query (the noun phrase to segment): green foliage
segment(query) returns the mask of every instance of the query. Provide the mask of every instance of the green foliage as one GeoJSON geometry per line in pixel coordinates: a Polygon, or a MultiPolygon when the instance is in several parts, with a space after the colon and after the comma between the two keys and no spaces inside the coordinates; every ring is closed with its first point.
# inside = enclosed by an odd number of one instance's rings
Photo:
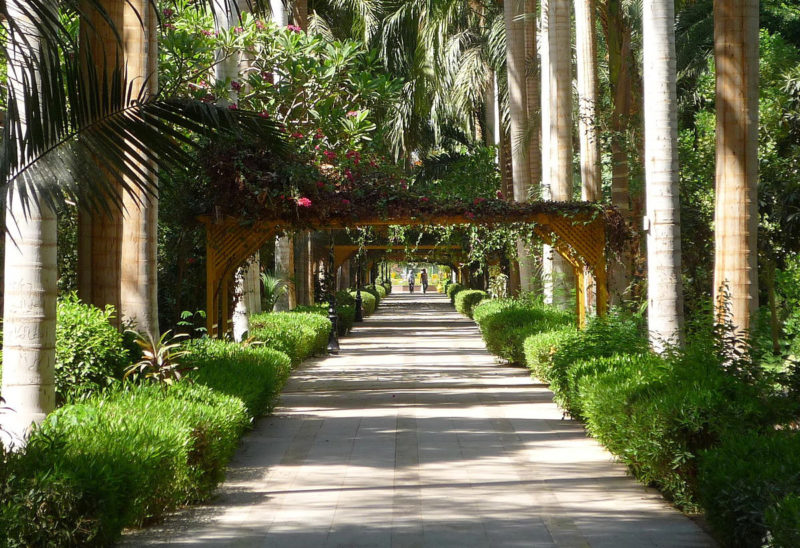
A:
{"type": "Polygon", "coordinates": [[[454,305],[455,301],[455,298],[458,292],[462,291],[462,290],[466,289],[464,286],[458,283],[452,283],[447,286],[446,293],[449,298],[454,305]]]}
{"type": "Polygon", "coordinates": [[[261,272],[260,277],[262,291],[261,295],[262,299],[262,306],[263,310],[272,311],[277,301],[288,291],[288,287],[283,279],[270,272],[261,272]]]}
{"type": "Polygon", "coordinates": [[[523,345],[523,349],[525,356],[525,362],[527,366],[531,371],[532,376],[544,382],[549,382],[553,356],[558,349],[562,346],[564,341],[570,340],[573,336],[576,330],[574,326],[570,326],[560,329],[541,332],[530,336],[525,339],[523,345]]]}
{"type": "Polygon", "coordinates": [[[32,436],[24,452],[10,460],[2,489],[5,495],[0,504],[0,531],[4,531],[9,545],[39,545],[37,538],[61,538],[77,545],[108,545],[118,538],[123,527],[139,525],[181,505],[207,497],[224,475],[225,466],[237,445],[238,438],[250,421],[241,400],[214,392],[203,386],[181,383],[164,390],[154,385],[144,385],[60,408],[50,415],[32,436]]]}
{"type": "Polygon", "coordinates": [[[58,300],[56,330],[56,354],[55,375],[57,399],[61,402],[82,398],[113,385],[122,377],[123,371],[129,362],[129,353],[125,350],[122,335],[108,322],[114,315],[114,308],[109,306],[104,310],[80,302],[75,294],[69,294],[58,300]]]}
{"type": "Polygon", "coordinates": [[[461,313],[466,315],[471,318],[473,309],[479,302],[488,297],[488,293],[481,290],[470,290],[466,289],[456,293],[454,302],[456,310],[461,313]]]}
{"type": "MultiPolygon", "coordinates": [[[[344,336],[351,330],[354,323],[355,311],[354,305],[337,304],[336,310],[337,314],[337,336],[344,336]]],[[[317,314],[327,318],[329,305],[326,303],[318,303],[312,306],[298,306],[292,312],[305,312],[317,314]]]]}
{"type": "Polygon", "coordinates": [[[786,547],[797,546],[800,539],[800,436],[795,432],[773,432],[763,436],[754,432],[727,437],[718,447],[701,454],[699,472],[699,493],[709,521],[727,545],[741,547],[769,545],[786,547]]]}
{"type": "Polygon", "coordinates": [[[616,314],[610,314],[604,317],[593,317],[584,329],[572,331],[572,334],[561,339],[557,348],[550,359],[550,366],[547,375],[557,403],[575,417],[580,417],[579,404],[575,392],[576,387],[571,381],[580,372],[572,370],[584,361],[593,358],[610,357],[616,354],[639,354],[648,351],[649,344],[640,318],[616,314]]]}
{"type": "Polygon", "coordinates": [[[250,334],[254,339],[262,342],[268,347],[283,352],[290,357],[293,367],[305,359],[313,355],[326,353],[328,338],[332,323],[324,316],[317,313],[301,312],[270,312],[251,316],[250,321],[250,334]]]}
{"type": "Polygon", "coordinates": [[[184,362],[193,369],[188,376],[197,384],[206,386],[217,392],[238,398],[243,402],[250,417],[257,417],[270,412],[278,395],[290,372],[292,362],[286,354],[263,345],[243,345],[217,339],[201,338],[184,343],[187,353],[184,362]]]}
{"type": "Polygon", "coordinates": [[[382,298],[381,294],[379,290],[372,286],[365,286],[361,288],[362,298],[365,292],[371,295],[375,298],[375,303],[376,309],[379,304],[382,298]]]}
{"type": "Polygon", "coordinates": [[[656,485],[681,508],[688,510],[696,509],[697,456],[701,451],[714,446],[726,435],[735,432],[764,430],[774,423],[774,410],[762,396],[758,388],[724,372],[716,355],[708,352],[706,346],[701,344],[682,353],[663,358],[649,354],[623,354],[586,363],[575,379],[577,386],[573,392],[580,401],[580,408],[587,421],[587,428],[644,483],[656,485]]]}
{"type": "Polygon", "coordinates": [[[534,334],[563,327],[575,320],[571,313],[521,299],[484,299],[473,310],[473,318],[479,326],[488,351],[514,364],[523,364],[525,357],[523,347],[524,340],[534,334]]]}
{"type": "Polygon", "coordinates": [[[131,376],[135,379],[140,379],[153,382],[162,385],[171,385],[181,380],[185,373],[189,370],[182,362],[182,358],[186,355],[186,351],[181,348],[181,343],[177,340],[184,336],[180,334],[172,337],[168,330],[157,340],[150,334],[143,334],[134,332],[135,342],[141,350],[142,355],[140,360],[126,368],[124,378],[131,376]]]}
{"type": "Polygon", "coordinates": [[[470,149],[461,145],[455,152],[446,153],[439,151],[424,159],[414,174],[413,189],[429,196],[447,199],[458,199],[467,200],[495,198],[500,186],[500,178],[495,159],[496,149],[492,147],[477,146],[470,149]]]}
{"type": "Polygon", "coordinates": [[[374,288],[377,292],[379,297],[379,300],[383,300],[387,295],[388,294],[385,287],[381,284],[375,284],[374,288]]]}
{"type": "MultiPolygon", "coordinates": [[[[362,310],[363,316],[368,316],[372,314],[376,310],[377,304],[377,300],[373,294],[362,289],[361,292],[362,306],[362,310]]],[[[350,294],[355,300],[356,295],[356,291],[351,291],[350,294]]]]}

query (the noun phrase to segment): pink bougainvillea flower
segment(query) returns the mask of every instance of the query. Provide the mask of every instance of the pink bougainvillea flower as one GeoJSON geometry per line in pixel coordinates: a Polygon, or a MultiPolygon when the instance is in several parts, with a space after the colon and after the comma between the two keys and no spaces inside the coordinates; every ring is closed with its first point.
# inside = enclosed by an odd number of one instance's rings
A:
{"type": "Polygon", "coordinates": [[[503,195],[502,191],[498,190],[497,192],[496,190],[496,197],[499,199],[504,199],[504,195],[503,195]]]}
{"type": "Polygon", "coordinates": [[[351,203],[348,199],[344,198],[341,201],[342,204],[345,205],[349,205],[351,203]]]}
{"type": "Polygon", "coordinates": [[[162,10],[164,17],[169,18],[175,13],[173,9],[167,8],[166,8],[162,10]]]}
{"type": "Polygon", "coordinates": [[[241,89],[242,85],[237,81],[232,81],[230,85],[233,90],[238,91],[241,89]]]}
{"type": "Polygon", "coordinates": [[[357,111],[351,110],[346,113],[346,117],[354,117],[358,115],[360,113],[357,111]]]}
{"type": "Polygon", "coordinates": [[[164,23],[163,26],[166,29],[171,30],[175,30],[176,28],[174,24],[170,23],[164,23]]]}
{"type": "Polygon", "coordinates": [[[261,75],[262,80],[263,80],[271,84],[275,83],[274,82],[274,76],[272,72],[266,71],[262,71],[260,75],[261,75]]]}
{"type": "Polygon", "coordinates": [[[354,180],[354,176],[350,169],[348,168],[347,167],[344,171],[344,173],[347,179],[352,182],[354,180]]]}
{"type": "Polygon", "coordinates": [[[263,118],[270,118],[270,114],[265,110],[259,113],[259,116],[263,118]]]}
{"type": "Polygon", "coordinates": [[[314,137],[316,139],[321,139],[325,137],[325,136],[321,128],[317,128],[314,137]]]}
{"type": "Polygon", "coordinates": [[[473,205],[477,205],[487,200],[486,199],[481,197],[479,197],[477,198],[476,197],[473,203],[475,204],[473,205]]]}
{"type": "Polygon", "coordinates": [[[233,103],[227,107],[229,108],[227,109],[232,110],[238,110],[238,105],[235,103],[233,103]]]}
{"type": "Polygon", "coordinates": [[[294,25],[290,25],[287,25],[286,29],[292,32],[298,33],[302,32],[302,31],[301,27],[294,25]]]}
{"type": "Polygon", "coordinates": [[[377,163],[373,160],[370,160],[369,163],[370,167],[375,168],[377,167],[377,163]]]}
{"type": "Polygon", "coordinates": [[[423,202],[428,202],[429,200],[429,198],[427,197],[422,197],[419,199],[423,202]]]}
{"type": "Polygon", "coordinates": [[[256,20],[255,25],[258,30],[262,30],[266,29],[266,26],[264,22],[260,20],[256,20]]]}
{"type": "Polygon", "coordinates": [[[311,207],[312,203],[311,200],[305,197],[300,197],[302,198],[297,199],[297,205],[301,207],[311,207]]]}
{"type": "Polygon", "coordinates": [[[291,137],[297,139],[303,138],[304,135],[300,132],[296,132],[298,131],[291,133],[291,137]]]}
{"type": "Polygon", "coordinates": [[[238,34],[244,32],[244,29],[241,27],[235,27],[233,30],[234,33],[238,34]]]}
{"type": "Polygon", "coordinates": [[[336,153],[332,151],[328,150],[326,150],[322,152],[329,161],[332,161],[336,159],[336,153]]]}
{"type": "Polygon", "coordinates": [[[204,28],[201,32],[204,36],[209,37],[213,36],[215,33],[209,30],[205,29],[204,28]]]}
{"type": "Polygon", "coordinates": [[[323,181],[317,181],[317,187],[320,188],[324,188],[325,184],[323,181]]]}

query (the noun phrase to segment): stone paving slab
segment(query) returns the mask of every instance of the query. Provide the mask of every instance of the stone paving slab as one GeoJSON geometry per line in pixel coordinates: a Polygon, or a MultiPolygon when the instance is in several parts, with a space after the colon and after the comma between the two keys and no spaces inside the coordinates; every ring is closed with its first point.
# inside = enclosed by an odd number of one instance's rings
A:
{"type": "Polygon", "coordinates": [[[127,534],[122,544],[128,546],[162,545],[232,547],[609,547],[707,547],[715,544],[696,524],[668,505],[656,491],[642,487],[574,421],[564,420],[547,387],[531,380],[526,369],[501,366],[487,353],[476,325],[453,310],[445,296],[430,293],[393,295],[350,336],[341,340],[341,354],[307,362],[294,372],[273,415],[258,422],[232,461],[227,478],[210,504],[181,511],[158,526],[127,534]]]}

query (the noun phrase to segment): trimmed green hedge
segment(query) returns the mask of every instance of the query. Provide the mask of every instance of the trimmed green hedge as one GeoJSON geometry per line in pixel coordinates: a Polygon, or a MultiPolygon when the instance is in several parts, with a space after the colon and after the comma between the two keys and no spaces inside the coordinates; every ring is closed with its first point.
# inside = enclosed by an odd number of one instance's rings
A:
{"type": "Polygon", "coordinates": [[[455,304],[455,298],[458,293],[466,288],[462,285],[457,283],[452,283],[447,286],[446,293],[450,299],[451,303],[455,304]]]}
{"type": "Polygon", "coordinates": [[[727,545],[738,547],[763,546],[800,547],[800,435],[796,432],[773,432],[765,435],[753,433],[728,437],[723,443],[701,455],[699,471],[699,494],[708,519],[727,545]]]}
{"type": "MultiPolygon", "coordinates": [[[[368,316],[375,312],[377,305],[377,300],[373,294],[362,289],[361,291],[362,305],[362,310],[363,316],[368,316]]],[[[350,295],[355,299],[356,295],[356,291],[350,291],[350,295]]]]}
{"type": "Polygon", "coordinates": [[[377,288],[368,285],[361,288],[362,298],[362,302],[364,293],[372,295],[375,299],[375,309],[379,305],[382,298],[381,294],[377,288]]]}
{"type": "Polygon", "coordinates": [[[255,339],[262,342],[269,347],[283,352],[290,357],[293,367],[303,360],[315,354],[322,354],[326,352],[331,323],[324,315],[310,312],[271,312],[250,316],[250,335],[255,339]]]}
{"type": "Polygon", "coordinates": [[[484,299],[488,298],[488,293],[481,290],[472,290],[466,289],[456,293],[454,303],[457,311],[472,318],[473,308],[484,299]]]}
{"type": "Polygon", "coordinates": [[[572,337],[576,330],[574,325],[555,330],[541,332],[530,336],[525,339],[523,343],[523,350],[525,357],[526,366],[530,369],[532,377],[545,382],[550,382],[550,372],[552,364],[552,358],[557,349],[562,345],[562,341],[566,340],[572,337]]]}
{"type": "Polygon", "coordinates": [[[385,287],[381,284],[375,284],[374,287],[377,292],[379,297],[379,301],[385,299],[388,293],[387,292],[385,287]]]}
{"type": "Polygon", "coordinates": [[[473,318],[479,326],[488,350],[511,363],[520,364],[524,363],[523,343],[526,338],[534,334],[562,327],[571,323],[575,319],[571,313],[520,299],[484,299],[473,310],[473,318]]]}
{"type": "Polygon", "coordinates": [[[143,385],[58,409],[47,418],[23,452],[10,456],[5,466],[0,507],[0,528],[8,545],[108,545],[118,538],[124,527],[139,525],[181,505],[207,497],[224,475],[225,467],[250,419],[241,400],[214,391],[198,384],[179,383],[167,390],[155,385],[143,385]]]}
{"type": "Polygon", "coordinates": [[[182,360],[185,365],[196,368],[188,374],[195,384],[207,386],[218,392],[236,397],[243,401],[251,418],[271,412],[276,398],[288,377],[291,369],[291,359],[284,353],[262,345],[254,345],[244,346],[221,340],[206,338],[188,341],[184,346],[190,353],[182,360]]]}

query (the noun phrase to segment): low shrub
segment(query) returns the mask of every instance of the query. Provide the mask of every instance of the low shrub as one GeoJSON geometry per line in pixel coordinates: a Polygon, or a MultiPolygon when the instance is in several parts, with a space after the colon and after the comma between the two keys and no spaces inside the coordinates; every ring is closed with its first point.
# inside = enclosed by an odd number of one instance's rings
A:
{"type": "Polygon", "coordinates": [[[604,317],[593,317],[584,329],[572,331],[571,335],[561,337],[557,346],[550,360],[549,371],[547,375],[557,403],[575,417],[580,418],[578,407],[574,392],[574,386],[570,381],[571,369],[586,360],[626,353],[637,354],[647,352],[649,345],[641,320],[635,317],[610,314],[604,317]]]}
{"type": "Polygon", "coordinates": [[[736,547],[767,546],[800,547],[800,435],[796,432],[773,432],[766,435],[754,433],[731,436],[718,446],[701,455],[699,470],[699,495],[709,521],[727,545],[736,547]]]}
{"type": "Polygon", "coordinates": [[[385,290],[387,295],[390,295],[392,291],[392,283],[387,281],[382,284],[385,290]]]}
{"type": "Polygon", "coordinates": [[[575,382],[581,411],[586,418],[588,430],[625,463],[643,483],[656,485],[681,508],[687,510],[696,510],[697,454],[713,446],[729,432],[762,429],[773,421],[771,408],[760,396],[759,389],[723,372],[716,356],[690,348],[683,353],[664,358],[649,354],[619,355],[587,364],[575,382]]]}
{"type": "Polygon", "coordinates": [[[240,399],[244,404],[250,416],[255,417],[266,414],[272,410],[275,400],[289,375],[291,367],[291,360],[285,353],[260,345],[244,345],[206,337],[187,341],[183,347],[189,352],[182,361],[192,369],[188,376],[197,384],[206,386],[218,392],[240,399]]]}
{"type": "Polygon", "coordinates": [[[474,306],[484,299],[488,297],[488,293],[481,290],[462,290],[456,294],[454,302],[456,310],[461,313],[466,315],[472,319],[472,313],[474,306]]]}
{"type": "Polygon", "coordinates": [[[523,349],[525,357],[525,363],[530,370],[533,377],[544,382],[550,382],[549,372],[552,364],[552,358],[556,351],[562,344],[563,341],[571,338],[577,329],[573,326],[569,326],[554,330],[541,332],[530,336],[525,339],[523,345],[523,349]]]}
{"type": "Polygon", "coordinates": [[[371,295],[375,298],[375,307],[377,308],[382,298],[381,294],[375,287],[371,286],[365,286],[361,288],[362,298],[365,292],[371,295]]]}
{"type": "Polygon", "coordinates": [[[374,288],[377,292],[379,297],[379,301],[385,299],[386,295],[387,297],[387,292],[384,286],[380,284],[376,284],[375,283],[374,288]]]}
{"type": "Polygon", "coordinates": [[[90,305],[82,303],[75,294],[70,294],[58,300],[57,309],[55,378],[57,399],[59,404],[91,395],[118,382],[130,360],[129,352],[125,348],[123,337],[109,322],[115,312],[113,307],[109,306],[102,310],[90,305]]]}
{"type": "Polygon", "coordinates": [[[325,316],[315,313],[289,311],[291,312],[271,312],[250,316],[250,334],[254,339],[262,342],[268,347],[283,352],[290,357],[293,367],[303,360],[315,354],[322,354],[326,352],[331,323],[325,316]]]}
{"type": "Polygon", "coordinates": [[[63,539],[65,544],[84,545],[108,545],[118,538],[123,527],[139,525],[181,505],[207,497],[224,475],[225,467],[249,421],[244,404],[236,398],[218,393],[198,384],[179,383],[167,389],[153,385],[140,385],[62,407],[51,414],[33,434],[25,450],[9,459],[0,506],[0,528],[8,545],[51,545],[52,539],[63,539]]]}
{"type": "Polygon", "coordinates": [[[458,293],[466,288],[462,285],[457,283],[452,283],[447,286],[446,293],[450,299],[451,303],[455,304],[455,298],[458,293]]]}
{"type": "MultiPolygon", "coordinates": [[[[375,312],[377,305],[376,297],[372,294],[363,290],[361,291],[362,305],[362,310],[363,316],[368,316],[375,312]]],[[[354,290],[349,293],[355,298],[357,293],[354,290]]]]}
{"type": "MultiPolygon", "coordinates": [[[[355,313],[355,309],[354,305],[346,305],[337,303],[336,307],[337,319],[337,336],[344,336],[351,330],[354,323],[355,313]]],[[[329,306],[327,303],[318,303],[312,306],[298,306],[292,312],[306,312],[318,314],[327,318],[329,306]]]]}
{"type": "Polygon", "coordinates": [[[534,334],[563,327],[575,320],[571,313],[521,299],[483,299],[473,310],[473,318],[479,326],[488,350],[511,363],[523,364],[525,359],[523,345],[525,339],[534,334]]]}

